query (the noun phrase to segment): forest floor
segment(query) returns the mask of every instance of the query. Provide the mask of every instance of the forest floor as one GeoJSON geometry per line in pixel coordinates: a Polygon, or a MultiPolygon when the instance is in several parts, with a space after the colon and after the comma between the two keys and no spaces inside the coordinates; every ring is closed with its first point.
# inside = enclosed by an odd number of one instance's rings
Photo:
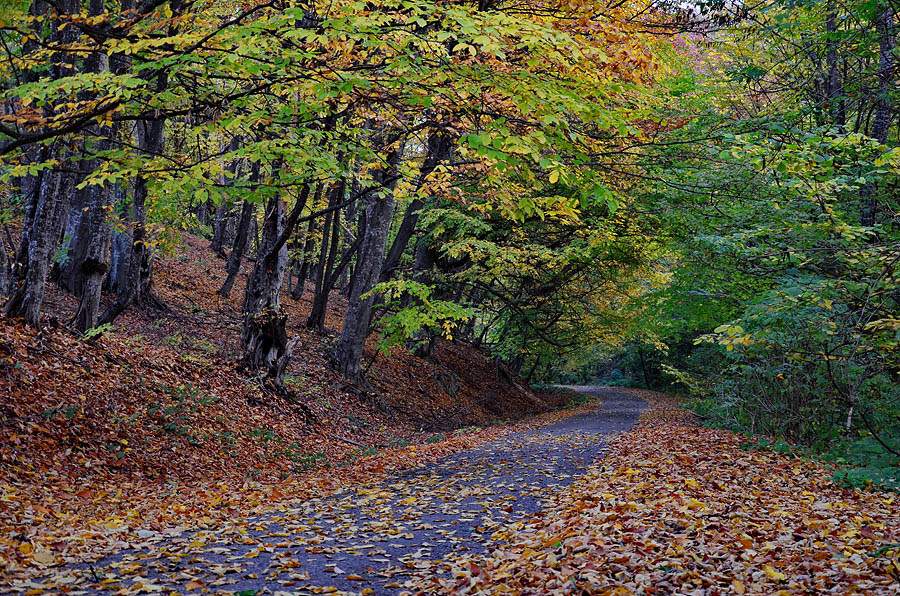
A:
{"type": "Polygon", "coordinates": [[[340,294],[333,295],[323,331],[305,328],[312,297],[309,287],[299,302],[283,297],[290,336],[301,338],[285,379],[295,401],[264,395],[256,380],[234,366],[239,333],[243,281],[253,264],[247,261],[230,299],[215,294],[224,279],[224,265],[202,238],[187,235],[174,253],[160,256],[155,267],[154,293],[168,309],[164,311],[129,309],[93,344],[68,331],[63,322],[75,311],[76,301],[49,283],[42,333],[0,317],[0,578],[30,576],[58,563],[93,557],[122,547],[137,532],[165,532],[174,528],[201,527],[286,499],[325,495],[348,485],[369,482],[513,431],[502,424],[529,418],[528,426],[563,416],[555,411],[572,400],[566,391],[536,395],[480,351],[462,343],[439,341],[433,359],[426,361],[399,350],[388,356],[377,353],[374,337],[367,345],[365,361],[376,398],[364,398],[345,384],[329,365],[328,351],[340,329],[346,302],[340,294]],[[316,420],[309,423],[303,410],[311,411],[316,420]]]}
{"type": "Polygon", "coordinates": [[[287,376],[296,403],[263,395],[257,382],[233,365],[240,324],[240,280],[229,300],[216,296],[224,266],[202,239],[188,236],[176,254],[161,258],[154,289],[167,311],[132,309],[93,344],[74,335],[61,324],[75,309],[72,297],[53,289],[48,299],[46,329],[39,333],[0,318],[0,593],[55,594],[102,590],[106,593],[255,594],[259,578],[272,576],[283,593],[294,593],[324,572],[310,592],[405,590],[424,593],[753,594],[897,594],[900,590],[900,503],[893,494],[839,488],[821,463],[741,448],[741,439],[731,433],[700,428],[672,399],[648,392],[624,391],[649,403],[636,427],[609,440],[609,432],[627,428],[637,413],[614,414],[616,398],[591,415],[593,429],[558,434],[547,427],[566,419],[576,425],[598,406],[589,402],[573,409],[571,392],[534,393],[470,345],[441,341],[431,361],[404,354],[378,356],[372,339],[365,358],[376,399],[361,398],[330,369],[327,352],[339,330],[345,302],[335,295],[323,332],[304,328],[311,297],[284,301],[291,335],[301,339],[287,376]],[[358,565],[359,557],[387,560],[389,578],[358,565]],[[107,559],[106,569],[73,566],[118,552],[134,559],[107,559]],[[343,520],[351,507],[368,507],[369,518],[356,524],[343,520]],[[195,577],[191,561],[201,555],[218,559],[195,577]],[[281,515],[290,532],[252,524],[281,515]],[[314,567],[304,556],[320,561],[341,557],[357,562],[314,567]],[[455,527],[449,531],[428,516],[441,516],[455,527]],[[300,404],[315,415],[315,423],[305,420],[300,404]],[[610,415],[625,426],[603,426],[610,415]]]}
{"type": "Polygon", "coordinates": [[[61,566],[15,584],[13,594],[213,594],[249,596],[301,594],[666,594],[893,595],[900,589],[900,510],[893,494],[838,488],[822,464],[773,453],[743,450],[740,438],[729,432],[700,428],[673,398],[645,391],[584,388],[601,400],[556,423],[508,433],[478,446],[369,484],[349,485],[336,495],[270,505],[256,515],[238,515],[197,531],[149,532],[132,536],[119,552],[91,565],[61,566]]]}

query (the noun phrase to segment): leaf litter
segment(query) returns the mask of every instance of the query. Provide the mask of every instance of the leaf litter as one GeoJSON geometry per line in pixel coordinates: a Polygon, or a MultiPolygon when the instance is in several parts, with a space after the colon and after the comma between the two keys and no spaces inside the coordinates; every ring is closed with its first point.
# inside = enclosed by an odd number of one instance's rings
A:
{"type": "Polygon", "coordinates": [[[729,432],[698,427],[674,399],[650,392],[640,392],[654,406],[643,414],[637,428],[612,440],[609,454],[574,484],[550,497],[539,515],[503,527],[490,537],[495,545],[488,554],[465,553],[449,562],[450,573],[442,576],[431,573],[420,574],[416,588],[419,594],[586,594],[604,596],[667,594],[704,595],[733,594],[773,594],[781,596],[839,594],[895,595],[900,593],[900,503],[894,494],[840,488],[832,482],[830,470],[820,463],[769,453],[741,450],[739,437],[729,432]]]}
{"type": "Polygon", "coordinates": [[[394,474],[386,483],[348,486],[330,497],[317,497],[279,504],[264,514],[223,520],[208,528],[129,545],[128,549],[94,563],[63,567],[58,572],[15,584],[18,593],[131,594],[158,593],[284,594],[347,593],[396,593],[412,590],[414,572],[441,572],[446,566],[442,561],[452,555],[482,549],[492,535],[513,520],[539,512],[542,498],[569,484],[586,471],[594,456],[599,453],[607,436],[591,431],[557,432],[527,429],[596,409],[594,403],[575,410],[545,415],[530,424],[513,425],[494,433],[493,442],[459,452],[436,463],[394,474]]]}
{"type": "Polygon", "coordinates": [[[327,364],[328,341],[341,326],[342,297],[336,296],[328,312],[325,334],[304,328],[311,298],[308,291],[300,301],[284,300],[291,331],[302,339],[287,378],[298,402],[262,395],[256,382],[234,366],[234,345],[239,336],[240,291],[227,300],[215,294],[224,276],[204,239],[187,234],[181,255],[158,255],[162,262],[153,292],[170,308],[165,312],[130,309],[98,340],[87,342],[54,323],[67,317],[75,306],[72,297],[49,284],[46,303],[47,325],[41,333],[4,318],[0,320],[0,549],[0,586],[14,578],[31,577],[56,564],[94,558],[127,545],[215,524],[285,500],[326,495],[345,486],[376,481],[394,472],[482,442],[508,431],[487,425],[540,411],[540,403],[522,387],[502,381],[487,358],[472,347],[440,341],[432,363],[403,353],[373,359],[375,337],[368,348],[369,375],[382,404],[367,403],[344,385],[327,364]],[[443,377],[456,380],[451,393],[437,381],[443,377]],[[316,423],[304,422],[301,406],[313,412],[316,423]],[[451,431],[469,426],[463,435],[451,431]]]}

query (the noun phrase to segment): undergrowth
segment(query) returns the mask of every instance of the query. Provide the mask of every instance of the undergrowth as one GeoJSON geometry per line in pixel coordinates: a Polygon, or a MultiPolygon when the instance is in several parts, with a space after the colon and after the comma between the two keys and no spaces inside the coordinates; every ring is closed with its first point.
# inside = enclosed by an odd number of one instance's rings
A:
{"type": "MultiPolygon", "coordinates": [[[[855,435],[843,435],[835,433],[808,446],[792,442],[782,437],[774,437],[754,433],[729,409],[713,398],[702,398],[688,402],[687,406],[700,417],[705,427],[720,428],[743,434],[747,439],[740,446],[748,450],[765,450],[781,454],[826,462],[834,465],[833,481],[843,487],[900,492],[900,458],[890,452],[870,434],[858,431],[855,435]]],[[[892,444],[900,444],[900,435],[895,432],[894,436],[882,437],[882,441],[886,441],[892,444]]]]}

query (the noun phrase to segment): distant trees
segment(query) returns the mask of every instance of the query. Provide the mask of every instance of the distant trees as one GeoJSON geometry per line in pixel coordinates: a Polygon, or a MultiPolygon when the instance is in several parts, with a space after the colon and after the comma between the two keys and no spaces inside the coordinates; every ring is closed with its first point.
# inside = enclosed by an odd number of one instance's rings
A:
{"type": "Polygon", "coordinates": [[[731,427],[802,441],[823,451],[847,449],[880,453],[895,462],[900,446],[897,333],[900,328],[900,233],[897,190],[900,179],[900,126],[896,61],[897,5],[881,0],[869,3],[767,4],[747,10],[738,20],[706,37],[684,38],[682,50],[688,75],[672,81],[679,98],[698,115],[665,135],[667,142],[652,148],[642,206],[649,213],[665,214],[664,229],[671,239],[658,266],[667,268],[671,281],[631,305],[635,323],[627,332],[632,341],[621,363],[636,384],[659,379],[695,394],[705,415],[731,427]],[[698,52],[708,39],[716,54],[698,52]]]}

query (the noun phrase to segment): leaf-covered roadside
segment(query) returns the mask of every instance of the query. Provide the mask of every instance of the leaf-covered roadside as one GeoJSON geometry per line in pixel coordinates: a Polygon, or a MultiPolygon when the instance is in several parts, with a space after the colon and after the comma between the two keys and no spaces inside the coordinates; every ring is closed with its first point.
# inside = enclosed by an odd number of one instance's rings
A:
{"type": "Polygon", "coordinates": [[[729,432],[696,427],[675,401],[651,392],[640,392],[654,407],[643,414],[639,427],[613,440],[611,452],[583,479],[555,497],[536,517],[509,526],[493,536],[505,544],[488,555],[464,557],[454,562],[450,576],[422,579],[420,593],[485,594],[561,594],[578,593],[609,596],[631,594],[859,594],[880,595],[897,594],[900,584],[900,504],[895,495],[838,488],[831,480],[830,470],[816,462],[790,458],[771,453],[741,450],[739,437],[729,432]]]}
{"type": "MultiPolygon", "coordinates": [[[[92,343],[56,327],[37,331],[5,318],[0,319],[0,585],[8,577],[45,572],[49,566],[69,560],[90,558],[139,538],[138,532],[159,534],[188,527],[202,527],[281,501],[329,493],[342,485],[378,481],[382,474],[428,461],[508,432],[497,427],[432,442],[460,426],[485,426],[495,419],[518,419],[544,404],[522,388],[495,378],[496,366],[471,346],[440,341],[431,362],[406,354],[376,355],[374,335],[367,354],[370,379],[388,412],[350,392],[326,363],[327,344],[320,333],[298,324],[309,314],[309,292],[299,301],[284,301],[305,358],[292,360],[288,379],[300,402],[262,396],[258,384],[235,368],[229,357],[240,321],[239,297],[223,298],[216,294],[225,273],[212,267],[206,241],[187,234],[177,256],[162,256],[154,290],[169,311],[127,311],[113,328],[92,343]],[[441,376],[455,381],[455,397],[439,386],[441,376]],[[311,409],[317,423],[304,423],[299,407],[311,409]],[[406,446],[410,448],[372,450],[358,446],[406,446]],[[422,430],[428,421],[442,426],[422,430]]],[[[50,286],[46,311],[61,320],[72,307],[72,297],[50,286]]],[[[328,309],[327,329],[341,328],[340,309],[328,309]]]]}
{"type": "Polygon", "coordinates": [[[451,435],[440,440],[376,451],[372,449],[355,458],[347,459],[336,468],[329,467],[281,480],[252,480],[233,474],[219,474],[187,481],[164,481],[141,477],[126,480],[111,474],[94,477],[90,487],[71,484],[67,489],[62,481],[48,485],[55,496],[43,501],[50,492],[30,490],[35,487],[0,484],[0,578],[3,582],[35,576],[64,563],[90,561],[107,553],[181,534],[190,529],[214,528],[223,520],[269,510],[276,505],[327,496],[348,487],[376,484],[395,472],[430,463],[455,452],[475,447],[511,433],[548,424],[594,408],[594,404],[585,404],[573,409],[552,411],[512,424],[494,426],[451,435]]]}

